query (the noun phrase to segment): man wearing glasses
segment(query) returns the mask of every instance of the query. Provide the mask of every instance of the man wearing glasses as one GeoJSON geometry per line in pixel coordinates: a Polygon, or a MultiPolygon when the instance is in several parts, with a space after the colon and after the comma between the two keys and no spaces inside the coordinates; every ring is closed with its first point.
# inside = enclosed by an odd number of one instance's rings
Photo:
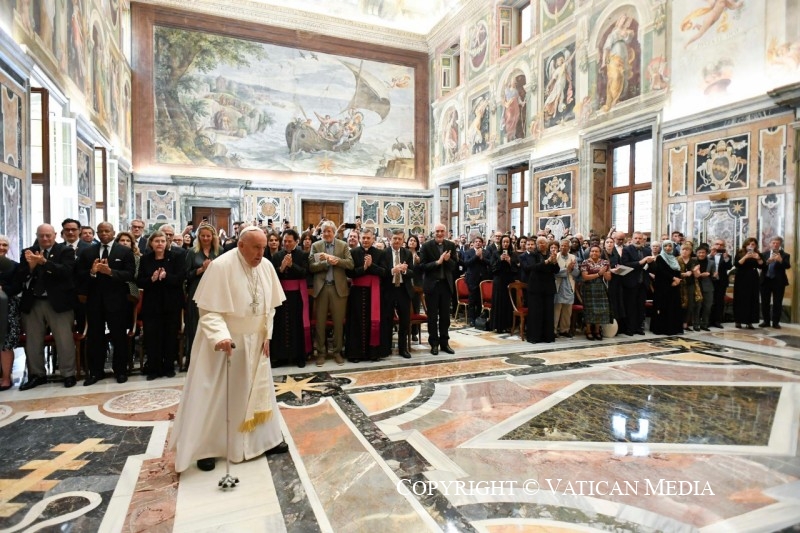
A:
{"type": "Polygon", "coordinates": [[[144,228],[145,226],[143,221],[139,219],[133,219],[130,224],[130,231],[134,238],[138,248],[142,253],[147,247],[147,239],[144,233],[144,228]]]}
{"type": "Polygon", "coordinates": [[[66,245],[73,249],[76,258],[77,258],[79,251],[92,245],[80,239],[80,222],[77,220],[68,218],[61,222],[62,229],[61,235],[66,245]]]}
{"type": "Polygon", "coordinates": [[[725,296],[729,283],[728,273],[732,266],[731,257],[727,250],[725,240],[718,238],[713,240],[713,245],[709,256],[710,260],[715,262],[716,272],[712,278],[714,290],[713,306],[711,313],[711,327],[722,328],[722,324],[725,304],[725,296]]]}

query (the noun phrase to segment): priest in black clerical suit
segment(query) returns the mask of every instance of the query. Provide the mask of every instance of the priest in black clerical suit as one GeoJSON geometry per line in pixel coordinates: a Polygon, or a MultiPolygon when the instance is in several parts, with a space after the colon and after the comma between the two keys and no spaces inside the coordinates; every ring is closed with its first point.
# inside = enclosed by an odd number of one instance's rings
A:
{"type": "Polygon", "coordinates": [[[455,289],[453,275],[457,268],[457,252],[454,242],[445,239],[446,229],[443,224],[436,224],[434,231],[434,238],[425,242],[420,249],[420,261],[419,270],[424,273],[423,288],[427,305],[429,342],[432,355],[438,355],[440,349],[451,354],[455,352],[449,345],[450,308],[452,293],[455,289]]]}
{"type": "Polygon", "coordinates": [[[97,228],[97,236],[100,242],[81,252],[79,259],[78,276],[81,282],[81,294],[86,297],[88,366],[89,373],[83,385],[91,385],[103,378],[107,347],[105,333],[107,325],[113,348],[113,360],[112,367],[118,383],[126,383],[129,358],[127,331],[131,319],[127,297],[129,290],[127,283],[134,280],[135,272],[135,262],[132,250],[126,246],[114,242],[115,231],[109,222],[101,222],[97,228]]]}
{"type": "Polygon", "coordinates": [[[270,362],[273,367],[292,362],[301,368],[305,367],[307,355],[313,350],[310,325],[309,298],[307,282],[309,255],[299,247],[299,236],[294,229],[286,229],[283,234],[283,248],[275,253],[271,259],[282,286],[286,299],[277,309],[273,321],[273,331],[270,343],[270,362]]]}

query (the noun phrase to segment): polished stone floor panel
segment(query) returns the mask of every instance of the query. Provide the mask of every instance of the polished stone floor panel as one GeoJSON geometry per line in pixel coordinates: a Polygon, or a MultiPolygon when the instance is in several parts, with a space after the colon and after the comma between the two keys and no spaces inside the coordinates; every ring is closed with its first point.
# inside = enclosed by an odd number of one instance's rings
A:
{"type": "Polygon", "coordinates": [[[596,531],[635,532],[720,532],[800,530],[800,326],[746,331],[729,328],[702,335],[623,337],[594,342],[579,338],[534,345],[512,337],[457,325],[451,339],[457,355],[430,355],[426,344],[413,344],[411,360],[394,356],[382,362],[275,369],[275,387],[289,453],[230,466],[241,485],[224,493],[217,488],[225,463],[208,473],[192,467],[179,476],[174,470],[174,453],[165,448],[185,376],[151,382],[135,375],[124,385],[107,378],[95,386],[66,389],[57,382],[28,391],[0,392],[0,519],[0,530],[196,532],[360,532],[415,533],[425,531],[504,533],[596,531]]]}

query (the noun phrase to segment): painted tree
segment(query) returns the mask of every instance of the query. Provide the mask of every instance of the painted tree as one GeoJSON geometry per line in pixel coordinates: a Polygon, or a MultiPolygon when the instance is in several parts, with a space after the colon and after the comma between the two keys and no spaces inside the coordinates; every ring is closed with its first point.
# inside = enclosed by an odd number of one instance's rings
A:
{"type": "Polygon", "coordinates": [[[200,109],[193,94],[199,83],[198,75],[209,73],[221,64],[242,68],[250,66],[250,61],[264,59],[268,56],[260,43],[208,33],[156,26],[154,33],[155,91],[155,111],[157,144],[160,149],[168,146],[181,151],[192,161],[200,163],[206,160],[196,142],[197,133],[193,119],[200,109]]]}

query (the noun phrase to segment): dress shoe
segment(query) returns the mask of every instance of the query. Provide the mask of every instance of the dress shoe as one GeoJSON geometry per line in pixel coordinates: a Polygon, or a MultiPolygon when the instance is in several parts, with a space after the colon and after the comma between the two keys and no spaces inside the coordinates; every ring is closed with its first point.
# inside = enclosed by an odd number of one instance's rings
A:
{"type": "Polygon", "coordinates": [[[714,323],[709,326],[715,328],[723,329],[723,325],[719,323],[714,323]]]}
{"type": "Polygon", "coordinates": [[[779,323],[774,323],[772,327],[775,329],[782,329],[779,323]]]}
{"type": "MultiPolygon", "coordinates": [[[[419,339],[417,335],[412,335],[412,341],[414,342],[418,342],[419,339]]],[[[474,326],[474,323],[473,324],[474,326]]]]}
{"type": "Polygon", "coordinates": [[[170,370],[163,374],[163,376],[167,378],[171,378],[175,377],[176,374],[174,370],[170,370]]]}
{"type": "Polygon", "coordinates": [[[324,365],[326,357],[325,355],[318,355],[316,359],[316,365],[317,367],[321,367],[324,365]]]}
{"type": "Polygon", "coordinates": [[[736,323],[735,326],[738,329],[742,329],[742,327],[740,323],[736,323]]]}
{"type": "Polygon", "coordinates": [[[409,359],[411,358],[411,355],[409,351],[407,350],[400,350],[397,354],[404,358],[409,359]]]}
{"type": "Polygon", "coordinates": [[[437,355],[439,354],[439,350],[438,346],[431,346],[430,353],[433,355],[437,355]]]}
{"type": "Polygon", "coordinates": [[[698,326],[694,326],[693,329],[693,331],[700,331],[701,328],[698,326]]]}
{"type": "Polygon", "coordinates": [[[707,327],[701,327],[700,329],[704,331],[712,331],[707,327]]]}
{"type": "Polygon", "coordinates": [[[69,376],[65,378],[64,383],[64,387],[66,388],[70,388],[75,386],[76,384],[76,380],[75,376],[69,376]]]}
{"type": "Polygon", "coordinates": [[[215,466],[216,460],[215,458],[207,458],[203,459],[199,459],[196,463],[199,470],[206,471],[210,471],[214,470],[215,466]]]}
{"type": "Polygon", "coordinates": [[[770,327],[770,324],[767,322],[763,322],[759,324],[759,327],[765,328],[770,327]]]}
{"type": "Polygon", "coordinates": [[[121,374],[116,377],[116,379],[117,383],[122,384],[127,382],[129,380],[128,379],[127,375],[123,374],[121,374]]]}
{"type": "Polygon", "coordinates": [[[456,352],[448,345],[450,344],[445,344],[441,346],[441,350],[449,354],[453,354],[456,352]]]}
{"type": "Polygon", "coordinates": [[[336,353],[338,354],[334,354],[334,359],[338,366],[343,366],[345,363],[345,361],[341,355],[341,354],[336,353]]]}
{"type": "Polygon", "coordinates": [[[95,376],[92,375],[88,375],[84,381],[83,385],[86,386],[90,386],[98,382],[99,378],[95,376]]]}
{"type": "Polygon", "coordinates": [[[32,389],[40,385],[46,384],[47,380],[46,376],[39,376],[31,377],[29,376],[27,381],[19,386],[19,391],[24,391],[32,389]]]}
{"type": "Polygon", "coordinates": [[[756,328],[751,324],[746,324],[745,329],[753,330],[756,328]]]}
{"type": "Polygon", "coordinates": [[[0,385],[0,391],[5,391],[11,389],[12,385],[10,384],[8,385],[0,385]]]}
{"type": "Polygon", "coordinates": [[[645,331],[640,329],[635,332],[638,335],[645,335],[645,331]]]}
{"type": "Polygon", "coordinates": [[[300,368],[304,368],[306,365],[306,361],[301,359],[296,362],[297,367],[300,368]]]}
{"type": "Polygon", "coordinates": [[[147,381],[152,381],[158,378],[158,375],[154,374],[148,374],[146,378],[147,381]]]}
{"type": "Polygon", "coordinates": [[[285,441],[270,449],[265,452],[265,456],[287,453],[290,450],[288,445],[285,441]]]}

